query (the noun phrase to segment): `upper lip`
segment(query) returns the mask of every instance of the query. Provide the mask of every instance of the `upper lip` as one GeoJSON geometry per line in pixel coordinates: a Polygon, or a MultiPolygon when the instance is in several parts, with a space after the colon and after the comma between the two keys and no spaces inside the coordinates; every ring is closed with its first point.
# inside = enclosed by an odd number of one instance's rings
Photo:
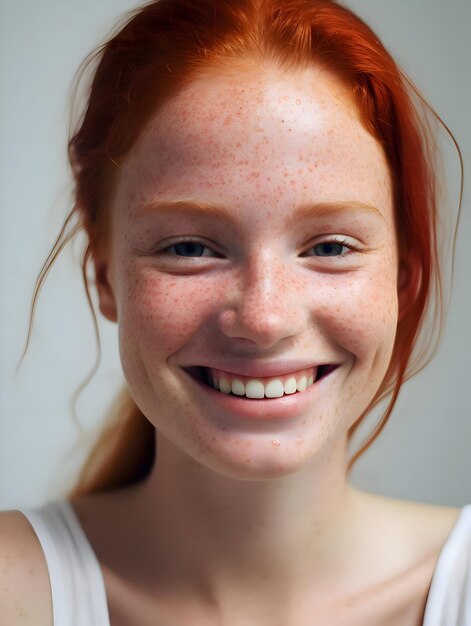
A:
{"type": "Polygon", "coordinates": [[[305,369],[314,368],[323,364],[310,361],[300,361],[286,360],[269,363],[250,363],[244,364],[233,362],[228,362],[217,364],[200,364],[193,366],[215,369],[238,375],[257,378],[281,376],[293,373],[305,369]]]}

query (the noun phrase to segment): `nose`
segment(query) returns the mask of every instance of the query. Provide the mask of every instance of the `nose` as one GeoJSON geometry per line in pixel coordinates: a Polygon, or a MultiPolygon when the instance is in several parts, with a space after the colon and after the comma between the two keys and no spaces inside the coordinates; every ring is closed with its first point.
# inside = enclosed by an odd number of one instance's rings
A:
{"type": "Polygon", "coordinates": [[[300,336],[306,328],[309,316],[309,309],[306,297],[308,292],[307,283],[299,274],[303,269],[299,266],[288,269],[282,263],[274,261],[272,256],[263,253],[241,270],[241,278],[228,288],[227,296],[221,304],[219,316],[219,325],[221,330],[227,337],[243,339],[254,344],[261,349],[268,349],[282,340],[300,336]]]}

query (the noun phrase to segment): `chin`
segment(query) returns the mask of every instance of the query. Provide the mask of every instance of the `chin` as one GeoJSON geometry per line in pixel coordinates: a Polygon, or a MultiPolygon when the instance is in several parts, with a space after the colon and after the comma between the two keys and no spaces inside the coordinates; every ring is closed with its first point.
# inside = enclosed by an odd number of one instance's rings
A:
{"type": "Polygon", "coordinates": [[[235,453],[222,450],[214,450],[212,456],[207,455],[209,450],[205,449],[205,454],[199,458],[194,457],[199,464],[222,476],[238,480],[266,481],[285,477],[297,473],[308,465],[310,461],[310,457],[298,450],[291,449],[297,444],[285,444],[285,451],[281,440],[279,446],[275,446],[271,441],[265,445],[257,450],[257,444],[251,443],[249,447],[240,446],[246,453],[240,453],[238,449],[235,453]],[[266,449],[268,445],[273,449],[266,449]]]}

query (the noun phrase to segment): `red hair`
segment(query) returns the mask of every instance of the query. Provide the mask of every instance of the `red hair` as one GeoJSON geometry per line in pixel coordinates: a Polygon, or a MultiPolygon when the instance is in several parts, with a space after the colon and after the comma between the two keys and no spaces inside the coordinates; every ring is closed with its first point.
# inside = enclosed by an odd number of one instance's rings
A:
{"type": "MultiPolygon", "coordinates": [[[[268,63],[288,72],[319,64],[335,73],[351,89],[365,127],[383,146],[392,176],[400,263],[404,279],[401,283],[399,298],[399,318],[394,348],[390,364],[381,385],[369,406],[349,430],[350,439],[367,413],[381,400],[391,394],[388,406],[375,430],[350,460],[348,471],[381,432],[394,406],[402,383],[415,372],[410,359],[432,295],[436,295],[435,321],[441,318],[441,295],[437,245],[437,178],[432,134],[416,103],[427,104],[400,70],[375,33],[350,10],[333,0],[157,0],[132,12],[124,24],[87,62],[98,60],[87,103],[78,127],[70,138],[69,153],[75,181],[75,204],[39,276],[33,300],[32,315],[41,284],[59,252],[81,228],[88,235],[82,265],[86,291],[98,332],[95,315],[90,297],[87,267],[96,248],[107,244],[112,197],[120,165],[150,118],[162,104],[201,71],[243,62],[259,68],[268,63]]],[[[141,480],[151,468],[155,456],[154,428],[137,407],[128,392],[123,391],[122,408],[115,407],[80,476],[72,495],[118,487],[141,480]],[[129,449],[129,441],[135,442],[133,453],[129,449]]]]}

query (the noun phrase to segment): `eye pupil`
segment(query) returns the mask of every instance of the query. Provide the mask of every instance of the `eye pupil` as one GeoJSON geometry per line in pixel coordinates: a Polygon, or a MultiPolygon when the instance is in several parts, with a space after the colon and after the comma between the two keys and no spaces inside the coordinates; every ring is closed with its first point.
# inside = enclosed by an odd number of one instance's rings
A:
{"type": "Polygon", "coordinates": [[[317,256],[332,256],[341,255],[343,246],[339,243],[333,242],[325,242],[314,246],[317,256]]]}
{"type": "Polygon", "coordinates": [[[195,247],[202,249],[206,246],[198,242],[193,242],[190,241],[186,242],[180,242],[173,245],[177,254],[181,254],[184,256],[186,256],[183,250],[186,250],[187,255],[191,255],[196,253],[195,247]]]}

